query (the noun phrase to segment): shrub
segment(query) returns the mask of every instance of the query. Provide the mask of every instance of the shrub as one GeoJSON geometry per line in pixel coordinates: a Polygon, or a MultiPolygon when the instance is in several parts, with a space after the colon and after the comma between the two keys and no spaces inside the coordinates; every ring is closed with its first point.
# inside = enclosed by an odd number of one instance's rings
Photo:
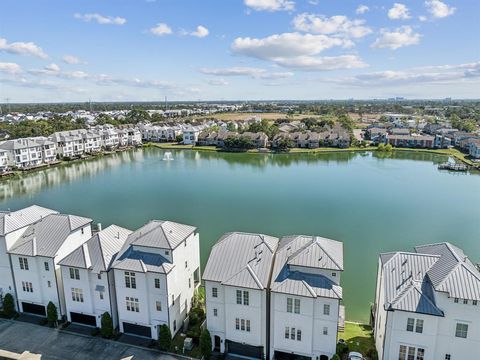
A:
{"type": "Polygon", "coordinates": [[[337,343],[336,349],[336,353],[341,357],[349,352],[349,348],[347,344],[345,343],[337,343]]]}
{"type": "Polygon", "coordinates": [[[385,151],[390,152],[393,150],[393,146],[392,145],[388,143],[388,144],[385,145],[385,151]]]}
{"type": "Polygon", "coordinates": [[[9,293],[7,293],[4,298],[3,301],[3,311],[5,316],[9,318],[13,317],[16,311],[15,310],[15,306],[13,296],[9,293]]]}
{"type": "Polygon", "coordinates": [[[209,360],[210,356],[211,356],[212,348],[211,336],[208,330],[206,329],[204,330],[203,330],[200,336],[200,351],[203,357],[207,360],[209,360]]]}
{"type": "Polygon", "coordinates": [[[334,354],[332,358],[330,359],[333,360],[341,360],[340,356],[338,354],[334,354]]]}
{"type": "Polygon", "coordinates": [[[378,354],[375,348],[371,348],[367,351],[366,356],[371,360],[378,360],[378,354]]]}
{"type": "Polygon", "coordinates": [[[58,313],[57,308],[54,303],[50,301],[47,306],[47,319],[48,323],[50,326],[54,326],[56,323],[58,319],[58,313]]]}
{"type": "Polygon", "coordinates": [[[112,337],[113,333],[113,322],[111,317],[109,313],[105,312],[106,313],[102,314],[101,321],[101,328],[100,330],[102,337],[108,338],[112,337]]]}
{"type": "Polygon", "coordinates": [[[159,335],[159,342],[158,340],[160,350],[165,351],[169,351],[171,347],[172,343],[172,337],[171,332],[168,326],[164,324],[160,326],[159,335]]]}
{"type": "Polygon", "coordinates": [[[96,336],[102,331],[98,328],[96,327],[92,329],[91,332],[91,336],[96,336]]]}
{"type": "Polygon", "coordinates": [[[205,318],[205,313],[203,309],[201,307],[197,306],[197,307],[192,308],[189,315],[189,321],[191,326],[193,326],[202,322],[205,318]]]}
{"type": "Polygon", "coordinates": [[[378,151],[385,151],[385,144],[381,143],[380,143],[377,148],[378,151]]]}

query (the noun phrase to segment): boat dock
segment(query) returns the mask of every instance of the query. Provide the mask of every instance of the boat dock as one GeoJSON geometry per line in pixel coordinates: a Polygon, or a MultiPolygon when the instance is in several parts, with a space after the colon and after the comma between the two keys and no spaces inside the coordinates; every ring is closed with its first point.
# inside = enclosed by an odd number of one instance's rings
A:
{"type": "Polygon", "coordinates": [[[438,169],[442,170],[461,171],[467,171],[468,167],[465,164],[457,163],[446,162],[438,165],[438,169]]]}

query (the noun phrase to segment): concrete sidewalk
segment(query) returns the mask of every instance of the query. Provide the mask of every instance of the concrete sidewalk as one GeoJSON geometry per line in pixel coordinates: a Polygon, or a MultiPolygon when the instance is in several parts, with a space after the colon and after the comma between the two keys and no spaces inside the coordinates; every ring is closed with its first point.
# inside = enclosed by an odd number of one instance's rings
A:
{"type": "Polygon", "coordinates": [[[182,357],[177,357],[152,350],[140,348],[115,341],[111,341],[99,338],[67,333],[63,331],[43,326],[20,322],[0,319],[0,349],[18,353],[29,352],[42,355],[42,360],[96,360],[100,359],[111,360],[118,360],[127,358],[134,360],[144,359],[177,360],[182,357]]]}

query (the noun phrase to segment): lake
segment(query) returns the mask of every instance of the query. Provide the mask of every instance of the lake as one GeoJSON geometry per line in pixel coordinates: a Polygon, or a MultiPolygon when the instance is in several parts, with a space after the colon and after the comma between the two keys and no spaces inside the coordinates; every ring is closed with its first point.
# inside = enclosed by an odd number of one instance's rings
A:
{"type": "Polygon", "coordinates": [[[206,263],[211,247],[224,232],[234,231],[257,232],[278,236],[296,234],[317,235],[343,241],[345,270],[342,279],[347,319],[368,322],[370,304],[374,299],[378,253],[395,250],[413,251],[413,245],[449,241],[462,248],[473,262],[480,262],[480,175],[439,171],[436,166],[447,158],[433,154],[400,152],[388,154],[357,153],[303,154],[237,154],[200,151],[173,151],[174,161],[162,161],[164,151],[156,148],[145,148],[38,171],[19,178],[0,181],[0,208],[14,210],[34,203],[64,212],[91,217],[105,227],[113,223],[132,229],[137,228],[152,219],[166,219],[197,226],[200,232],[202,267],[206,263]]]}

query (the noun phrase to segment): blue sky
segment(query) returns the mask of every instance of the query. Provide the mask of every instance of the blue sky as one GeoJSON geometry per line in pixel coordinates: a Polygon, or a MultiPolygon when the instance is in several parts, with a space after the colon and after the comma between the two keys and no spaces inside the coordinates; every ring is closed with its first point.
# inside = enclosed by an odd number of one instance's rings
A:
{"type": "Polygon", "coordinates": [[[171,100],[341,99],[356,98],[366,99],[399,96],[410,98],[480,98],[480,2],[476,0],[347,1],[343,0],[30,0],[3,0],[0,15],[0,100],[7,98],[12,102],[98,101],[136,100],[141,101],[162,100],[166,95],[171,100]]]}

